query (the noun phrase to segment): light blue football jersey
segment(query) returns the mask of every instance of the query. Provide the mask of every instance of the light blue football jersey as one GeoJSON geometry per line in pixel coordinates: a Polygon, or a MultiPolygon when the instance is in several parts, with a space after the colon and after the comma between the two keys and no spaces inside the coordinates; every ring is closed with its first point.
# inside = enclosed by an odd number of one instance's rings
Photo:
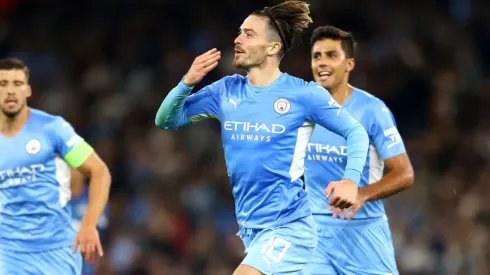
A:
{"type": "MultiPolygon", "coordinates": [[[[70,201],[71,197],[70,186],[70,171],[67,162],[73,163],[73,153],[82,144],[86,144],[82,138],[76,134],[72,126],[59,116],[54,116],[38,110],[31,109],[28,121],[20,132],[15,137],[9,138],[0,134],[0,246],[4,249],[20,251],[44,251],[73,245],[76,233],[71,224],[72,217],[70,201]]],[[[79,163],[88,157],[93,149],[85,147],[82,159],[77,159],[79,163]]]]}
{"type": "Polygon", "coordinates": [[[174,129],[207,118],[217,118],[221,124],[221,133],[227,169],[231,180],[232,192],[235,199],[236,214],[239,225],[244,228],[262,229],[278,226],[312,214],[301,178],[304,173],[304,161],[307,145],[316,123],[348,139],[350,144],[349,161],[344,172],[336,180],[346,177],[358,183],[366,158],[368,146],[368,137],[363,127],[335,102],[328,92],[315,82],[310,82],[282,73],[276,81],[264,88],[250,85],[246,76],[236,75],[225,77],[205,87],[198,92],[188,96],[191,89],[181,82],[169,94],[162,104],[156,116],[156,125],[164,129],[174,129]]]}
{"type": "MultiPolygon", "coordinates": [[[[405,153],[405,147],[396,125],[394,117],[388,108],[381,100],[362,90],[354,88],[353,93],[342,106],[346,110],[363,125],[369,136],[369,150],[359,186],[361,188],[379,181],[383,175],[384,160],[405,153]]],[[[307,148],[305,175],[306,186],[311,202],[313,214],[321,214],[332,215],[328,202],[325,198],[325,189],[328,183],[336,180],[343,175],[345,169],[350,148],[343,137],[323,127],[316,127],[307,148]]],[[[379,217],[386,214],[382,200],[366,202],[353,219],[361,219],[379,217]]]]}

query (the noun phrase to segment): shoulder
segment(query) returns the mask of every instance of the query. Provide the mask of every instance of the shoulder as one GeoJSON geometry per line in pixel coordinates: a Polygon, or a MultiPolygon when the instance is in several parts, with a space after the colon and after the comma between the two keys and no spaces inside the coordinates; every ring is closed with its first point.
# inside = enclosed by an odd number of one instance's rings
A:
{"type": "Polygon", "coordinates": [[[382,100],[368,92],[364,90],[354,87],[354,93],[356,93],[356,98],[357,104],[360,104],[366,108],[369,112],[375,112],[378,108],[380,112],[382,108],[387,108],[385,103],[382,100]]]}
{"type": "Polygon", "coordinates": [[[216,83],[223,86],[228,87],[234,86],[246,83],[246,81],[247,81],[245,76],[238,74],[233,74],[235,75],[227,76],[226,76],[215,82],[216,83]]]}
{"type": "Polygon", "coordinates": [[[230,91],[234,91],[238,90],[235,88],[245,85],[247,81],[245,76],[243,76],[239,74],[234,74],[234,75],[222,77],[222,78],[206,86],[205,89],[208,92],[213,96],[219,96],[230,91]]]}
{"type": "Polygon", "coordinates": [[[313,81],[307,81],[303,79],[298,77],[292,76],[286,73],[284,73],[284,82],[283,84],[287,85],[295,90],[305,90],[313,88],[316,88],[316,86],[321,86],[317,83],[313,81]]]}
{"type": "Polygon", "coordinates": [[[329,95],[328,91],[321,86],[317,83],[313,81],[307,81],[303,79],[289,75],[285,73],[286,74],[285,79],[283,84],[285,89],[289,89],[288,93],[293,96],[299,99],[309,101],[313,95],[317,95],[323,97],[327,94],[329,95]]]}
{"type": "Polygon", "coordinates": [[[50,114],[44,111],[37,109],[31,108],[31,114],[32,118],[36,125],[43,125],[41,126],[47,127],[55,125],[60,125],[64,123],[68,124],[61,116],[50,114]]]}
{"type": "Polygon", "coordinates": [[[48,136],[52,138],[56,136],[61,132],[69,132],[73,131],[73,127],[62,117],[58,115],[54,115],[40,110],[31,108],[32,124],[36,129],[36,131],[42,131],[48,136]]]}
{"type": "Polygon", "coordinates": [[[359,120],[368,131],[369,132],[376,127],[389,125],[393,122],[394,118],[391,112],[384,102],[384,101],[373,95],[361,89],[355,88],[356,95],[354,108],[361,111],[359,120]]]}

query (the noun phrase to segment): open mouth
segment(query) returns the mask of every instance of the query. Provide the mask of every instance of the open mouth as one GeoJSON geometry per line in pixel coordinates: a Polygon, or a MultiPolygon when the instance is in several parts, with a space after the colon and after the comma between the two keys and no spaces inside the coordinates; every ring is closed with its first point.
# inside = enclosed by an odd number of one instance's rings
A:
{"type": "Polygon", "coordinates": [[[334,73],[330,72],[324,71],[323,72],[319,72],[319,78],[321,81],[325,81],[329,79],[329,77],[334,73]]]}

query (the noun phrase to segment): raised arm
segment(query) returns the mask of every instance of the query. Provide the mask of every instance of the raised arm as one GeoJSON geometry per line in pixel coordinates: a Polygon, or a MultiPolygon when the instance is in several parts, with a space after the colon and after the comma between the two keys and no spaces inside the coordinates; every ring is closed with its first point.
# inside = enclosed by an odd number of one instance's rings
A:
{"type": "Polygon", "coordinates": [[[202,80],[204,76],[216,67],[222,54],[214,48],[196,58],[188,72],[178,85],[172,89],[162,103],[155,117],[155,125],[165,130],[170,130],[177,129],[188,124],[193,123],[208,118],[217,117],[219,102],[215,96],[215,92],[219,87],[219,81],[205,87],[195,94],[189,96],[192,88],[202,80]]]}

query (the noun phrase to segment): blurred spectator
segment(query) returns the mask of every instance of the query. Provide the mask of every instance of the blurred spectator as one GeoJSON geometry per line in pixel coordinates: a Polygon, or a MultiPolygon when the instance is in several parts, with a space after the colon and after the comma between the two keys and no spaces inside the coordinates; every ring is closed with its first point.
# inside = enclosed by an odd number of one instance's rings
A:
{"type": "MultiPolygon", "coordinates": [[[[168,0],[135,2],[121,1],[118,5],[91,1],[78,5],[41,6],[39,1],[0,1],[0,54],[21,57],[30,67],[34,94],[29,104],[64,116],[92,143],[111,169],[114,178],[109,228],[105,245],[106,256],[98,262],[98,274],[135,274],[212,275],[230,274],[243,258],[243,245],[235,235],[237,228],[217,122],[207,121],[176,132],[163,132],[153,125],[155,112],[168,91],[178,83],[196,55],[214,46],[223,51],[222,63],[197,88],[209,83],[226,74],[241,73],[230,66],[234,38],[241,22],[253,10],[278,1],[226,1],[168,0]]],[[[490,274],[490,205],[485,203],[490,196],[490,53],[490,6],[488,1],[477,0],[427,1],[362,1],[349,0],[330,2],[310,0],[314,25],[333,24],[352,31],[361,44],[352,83],[382,98],[393,111],[415,168],[416,184],[412,189],[386,201],[401,274],[479,275],[490,274]]],[[[303,45],[284,58],[282,70],[311,81],[307,32],[303,45]]]]}

